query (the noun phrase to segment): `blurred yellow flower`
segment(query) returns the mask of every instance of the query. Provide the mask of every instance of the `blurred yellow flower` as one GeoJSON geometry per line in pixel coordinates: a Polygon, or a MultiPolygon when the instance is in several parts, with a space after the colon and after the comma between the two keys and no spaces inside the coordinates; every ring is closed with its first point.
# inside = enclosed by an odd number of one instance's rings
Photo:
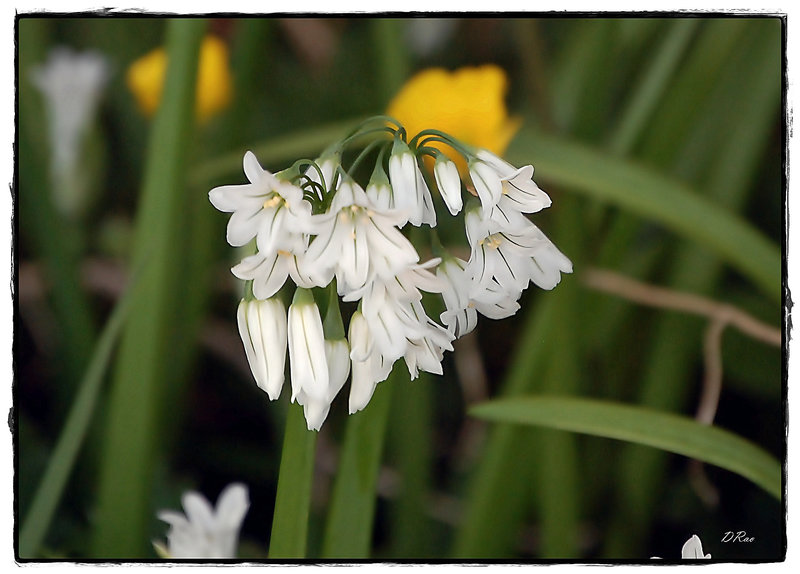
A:
{"type": "MultiPolygon", "coordinates": [[[[504,99],[508,83],[505,71],[494,65],[485,65],[478,67],[465,67],[452,72],[439,68],[428,69],[420,72],[411,78],[390,103],[387,114],[398,120],[407,129],[409,139],[424,129],[433,128],[447,133],[464,142],[490,151],[497,155],[502,155],[519,127],[520,119],[509,117],[504,99]]],[[[464,164],[463,158],[444,145],[432,144],[437,147],[463,168],[464,164]]]]}
{"type": "MultiPolygon", "coordinates": [[[[200,50],[197,83],[196,114],[201,123],[206,121],[225,108],[230,102],[232,95],[232,80],[229,64],[227,44],[215,36],[209,35],[204,38],[200,50]]],[[[148,116],[152,116],[156,111],[160,102],[167,62],[166,54],[164,48],[158,48],[135,61],[128,69],[126,77],[127,84],[136,99],[141,111],[148,116]]]]}

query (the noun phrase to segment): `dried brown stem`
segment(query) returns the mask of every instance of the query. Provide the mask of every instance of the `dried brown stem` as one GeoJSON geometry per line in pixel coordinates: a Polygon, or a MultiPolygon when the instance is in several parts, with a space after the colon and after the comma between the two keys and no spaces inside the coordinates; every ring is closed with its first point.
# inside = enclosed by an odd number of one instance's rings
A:
{"type": "MultiPolygon", "coordinates": [[[[684,293],[639,282],[614,272],[600,269],[588,269],[583,276],[584,283],[591,288],[618,295],[629,300],[649,306],[681,311],[707,317],[710,321],[704,336],[704,375],[702,391],[695,417],[699,423],[712,425],[718,406],[722,387],[723,373],[721,346],[723,332],[728,325],[732,325],[748,336],[769,344],[780,346],[782,341],[781,331],[763,323],[735,307],[693,294],[684,293]]],[[[688,468],[690,483],[703,501],[710,506],[715,506],[719,499],[718,491],[709,480],[701,462],[692,460],[688,468]]]]}
{"type": "Polygon", "coordinates": [[[731,305],[722,303],[700,296],[642,283],[611,271],[600,269],[587,269],[583,275],[583,282],[591,288],[614,294],[635,302],[650,306],[681,311],[707,317],[711,319],[722,321],[735,327],[748,336],[772,345],[780,346],[782,341],[781,331],[756,319],[750,315],[731,305]]]}

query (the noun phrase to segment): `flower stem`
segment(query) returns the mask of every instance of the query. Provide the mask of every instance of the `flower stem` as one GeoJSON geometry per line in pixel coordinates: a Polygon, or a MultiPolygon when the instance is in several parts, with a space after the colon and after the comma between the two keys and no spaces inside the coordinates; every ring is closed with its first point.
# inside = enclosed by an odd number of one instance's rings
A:
{"type": "Polygon", "coordinates": [[[300,405],[295,403],[289,406],[278,481],[269,550],[269,558],[304,558],[306,554],[309,511],[313,476],[316,433],[307,429],[303,409],[300,405]]]}
{"type": "Polygon", "coordinates": [[[322,550],[322,557],[356,559],[369,557],[376,499],[376,489],[387,424],[392,387],[408,381],[408,374],[403,363],[399,360],[387,381],[379,383],[369,404],[364,410],[349,417],[347,421],[345,437],[327,520],[322,550]]]}

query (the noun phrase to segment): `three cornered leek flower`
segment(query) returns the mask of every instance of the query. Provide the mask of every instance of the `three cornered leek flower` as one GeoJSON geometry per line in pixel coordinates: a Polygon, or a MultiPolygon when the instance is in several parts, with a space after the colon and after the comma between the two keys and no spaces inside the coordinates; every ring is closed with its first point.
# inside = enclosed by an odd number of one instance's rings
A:
{"type": "Polygon", "coordinates": [[[61,214],[71,218],[84,215],[92,199],[92,176],[96,152],[88,146],[88,137],[95,124],[102,96],[111,74],[110,66],[105,56],[95,51],[78,52],[66,47],[58,47],[49,52],[47,62],[32,69],[31,81],[44,97],[51,154],[50,172],[54,204],[61,214]]]}
{"type": "Polygon", "coordinates": [[[185,514],[171,510],[162,510],[157,513],[159,519],[169,524],[166,546],[160,542],[153,543],[157,553],[163,558],[172,559],[229,559],[236,558],[239,534],[243,520],[249,508],[249,499],[247,487],[239,483],[235,483],[226,487],[220,495],[215,510],[203,495],[190,490],[182,495],[182,503],[185,514]]]}
{"type": "MultiPolygon", "coordinates": [[[[229,106],[233,93],[233,82],[229,62],[228,48],[224,41],[213,35],[207,35],[203,40],[200,48],[198,70],[196,96],[196,115],[200,123],[204,123],[229,106]]],[[[126,82],[135,99],[140,110],[145,116],[150,117],[154,115],[159,106],[168,65],[167,56],[164,48],[157,48],[139,58],[130,65],[126,74],[126,82]]]]}
{"type": "MultiPolygon", "coordinates": [[[[354,413],[368,406],[378,383],[385,381],[398,359],[404,362],[412,380],[422,371],[442,375],[444,353],[453,350],[453,341],[477,328],[479,315],[498,320],[516,314],[522,292],[532,283],[543,289],[553,289],[573,264],[528,217],[550,207],[551,198],[533,182],[533,166],[514,167],[499,157],[516,125],[500,108],[504,79],[492,66],[455,75],[482,94],[489,89],[492,109],[482,113],[492,126],[482,132],[493,149],[422,124],[411,128],[395,118],[380,115],[365,121],[315,159],[301,159],[277,174],[263,169],[250,151],[242,162],[247,183],[221,186],[210,191],[209,199],[217,209],[231,214],[226,235],[231,246],[254,245],[256,251],[231,268],[234,275],[246,281],[246,294],[239,307],[239,329],[256,383],[274,400],[280,395],[287,347],[292,390],[290,399],[303,405],[308,428],[319,431],[336,396],[350,378],[348,412],[354,413]],[[437,320],[430,315],[430,303],[438,298],[444,308],[437,320]],[[441,242],[436,227],[447,218],[449,235],[441,242]],[[348,148],[357,143],[365,147],[354,157],[348,148]],[[463,232],[453,234],[454,226],[463,222],[463,232]],[[372,169],[360,169],[366,160],[374,163],[372,169]],[[295,291],[287,313],[284,305],[295,291]],[[434,257],[423,259],[419,254],[431,252],[434,257]],[[467,261],[455,254],[470,253],[467,261]]],[[[466,122],[474,121],[474,105],[466,122]]]]}
{"type": "MultiPolygon", "coordinates": [[[[681,555],[681,559],[711,559],[711,554],[705,554],[703,550],[701,539],[696,535],[692,535],[692,537],[685,542],[682,548],[681,555]]],[[[654,559],[660,559],[660,557],[651,557],[654,559]]]]}

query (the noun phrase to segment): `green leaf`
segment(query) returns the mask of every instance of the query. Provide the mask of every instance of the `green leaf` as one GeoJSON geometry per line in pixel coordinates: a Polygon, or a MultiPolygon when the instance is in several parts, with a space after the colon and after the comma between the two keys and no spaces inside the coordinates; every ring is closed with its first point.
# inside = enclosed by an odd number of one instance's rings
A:
{"type": "Polygon", "coordinates": [[[289,405],[286,424],[286,430],[281,458],[269,550],[269,558],[306,558],[308,525],[314,466],[314,456],[317,432],[307,430],[303,407],[298,404],[289,405]]]}
{"type": "Polygon", "coordinates": [[[498,399],[473,406],[469,412],[476,417],[497,422],[541,426],[631,442],[690,457],[734,472],[750,480],[778,499],[782,496],[782,477],[780,464],[774,457],[746,439],[718,427],[704,425],[686,417],[645,408],[598,400],[544,396],[498,399]]]}
{"type": "Polygon", "coordinates": [[[101,334],[84,376],[78,387],[78,392],[58,441],[37,490],[19,534],[19,554],[21,558],[35,558],[46,535],[54,514],[83,443],[90,423],[93,417],[101,387],[111,359],[113,349],[117,341],[129,309],[131,297],[127,293],[116,305],[101,334]]]}
{"type": "Polygon", "coordinates": [[[397,362],[387,381],[379,383],[371,400],[364,410],[349,416],[328,514],[322,548],[322,557],[327,558],[354,559],[369,558],[376,500],[376,490],[379,467],[381,462],[391,394],[393,385],[408,383],[408,376],[403,363],[397,362]]]}
{"type": "Polygon", "coordinates": [[[781,300],[781,263],[780,248],[740,217],[700,195],[684,184],[636,163],[610,157],[606,153],[569,140],[524,128],[516,138],[509,153],[509,159],[514,163],[523,164],[534,160],[537,176],[547,182],[609,202],[660,224],[676,233],[709,249],[733,266],[775,300],[781,300]]]}
{"type": "Polygon", "coordinates": [[[353,118],[283,135],[243,148],[208,161],[193,169],[189,181],[190,185],[202,187],[209,182],[230,174],[241,174],[244,153],[249,149],[255,154],[261,164],[266,167],[283,162],[294,162],[297,158],[320,152],[332,143],[345,136],[352,128],[360,123],[365,118],[353,118]]]}
{"type": "Polygon", "coordinates": [[[150,134],[147,164],[137,217],[133,264],[141,269],[140,288],[136,290],[129,320],[125,325],[108,406],[107,430],[102,460],[92,555],[99,558],[134,558],[148,555],[147,527],[152,519],[152,483],[156,455],[159,444],[164,388],[175,383],[169,378],[172,348],[169,344],[172,324],[181,319],[176,312],[181,293],[182,246],[187,239],[184,232],[185,166],[192,135],[195,104],[195,84],[199,47],[206,21],[195,19],[172,19],[167,24],[167,51],[169,62],[162,100],[150,134]]]}

